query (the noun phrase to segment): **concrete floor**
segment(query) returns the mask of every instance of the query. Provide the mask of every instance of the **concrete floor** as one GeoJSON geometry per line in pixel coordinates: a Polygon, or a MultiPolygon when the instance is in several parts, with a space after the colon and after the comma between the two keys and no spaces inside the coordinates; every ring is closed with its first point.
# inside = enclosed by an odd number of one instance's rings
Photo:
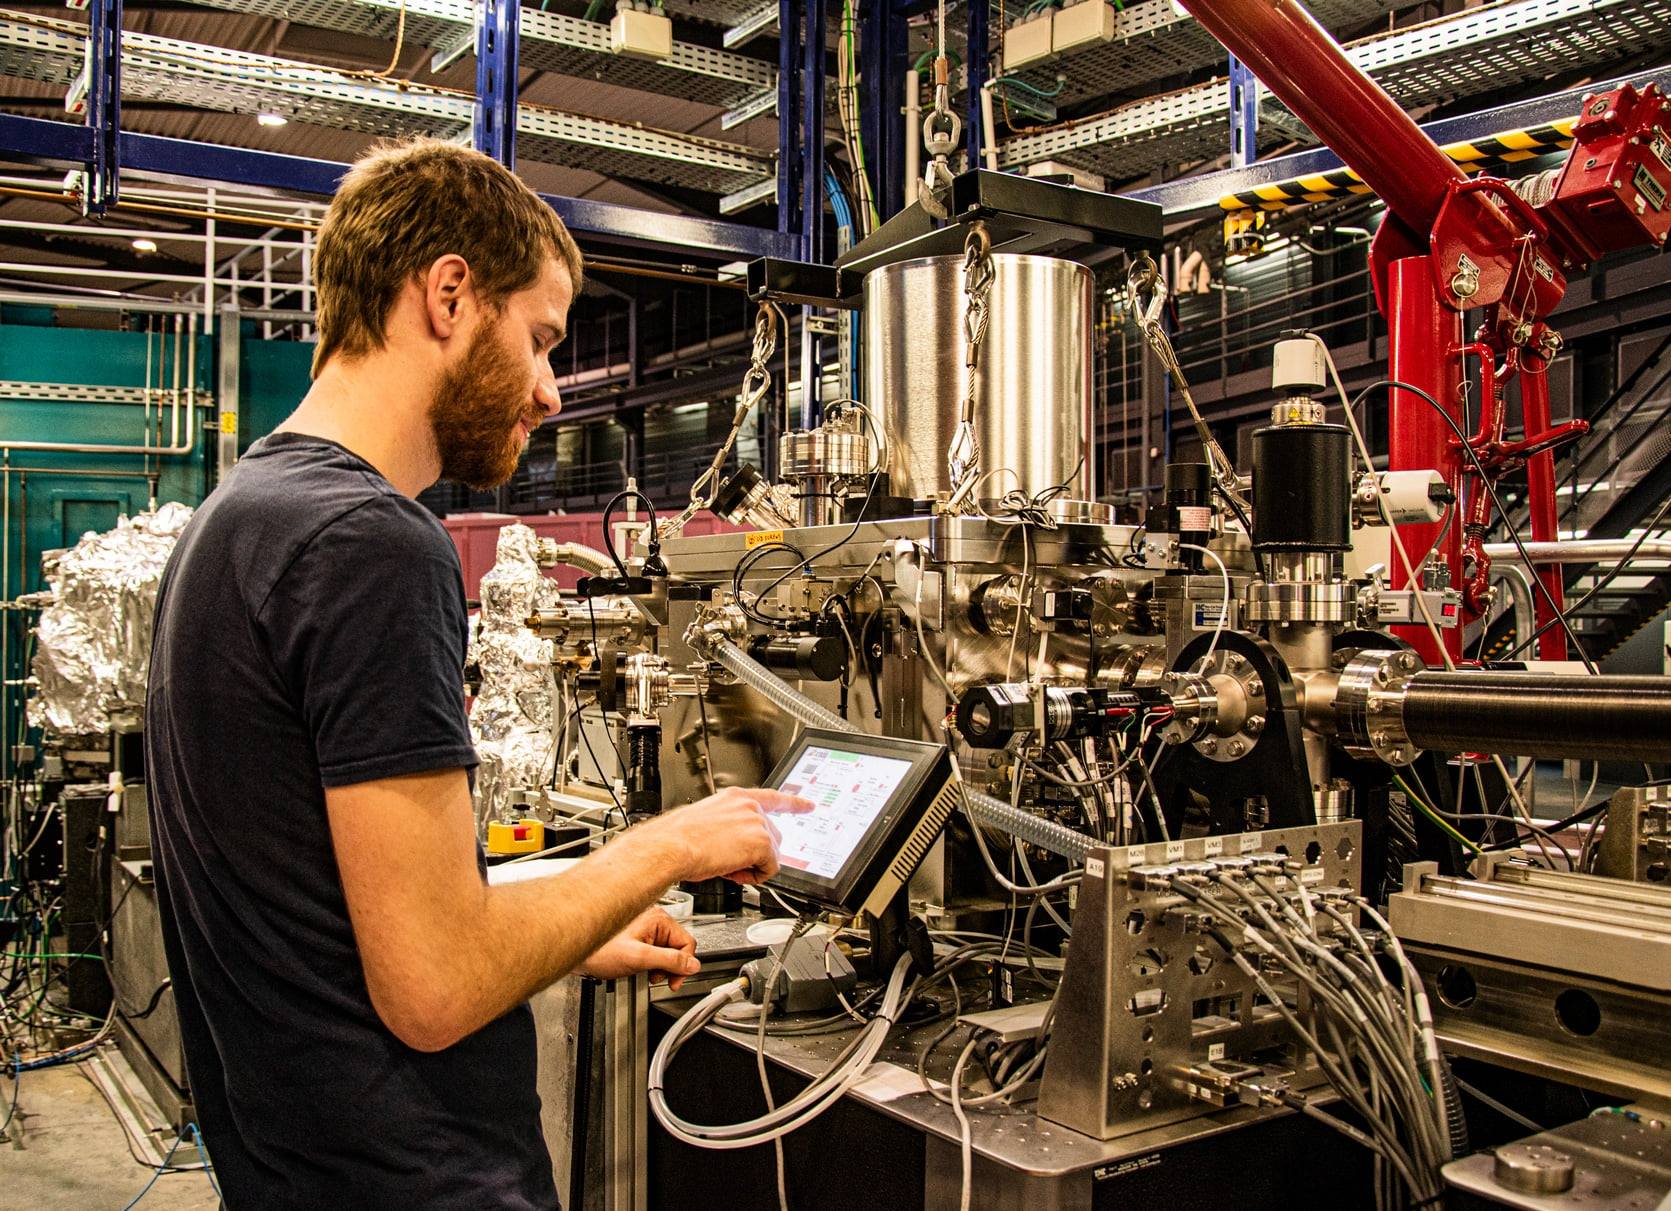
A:
{"type": "MultiPolygon", "coordinates": [[[[125,1144],[123,1130],[111,1109],[87,1076],[71,1065],[23,1073],[18,1096],[18,1114],[0,1147],[0,1206],[31,1211],[120,1211],[141,1192],[154,1171],[134,1160],[125,1144]]],[[[146,1211],[210,1211],[221,1206],[204,1172],[163,1174],[139,1204],[146,1211]]],[[[0,1121],[4,1120],[12,1091],[10,1080],[0,1077],[0,1121]]],[[[199,1159],[189,1140],[175,1154],[180,1163],[197,1164],[199,1159]]],[[[161,1151],[166,1151],[173,1133],[160,1131],[161,1151]]]]}

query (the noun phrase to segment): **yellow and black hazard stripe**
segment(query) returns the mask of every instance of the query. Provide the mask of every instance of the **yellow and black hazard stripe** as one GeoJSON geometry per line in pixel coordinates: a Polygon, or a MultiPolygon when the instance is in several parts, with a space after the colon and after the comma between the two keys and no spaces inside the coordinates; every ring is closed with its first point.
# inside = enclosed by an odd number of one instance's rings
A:
{"type": "MultiPolygon", "coordinates": [[[[1574,117],[1521,130],[1506,132],[1480,139],[1450,144],[1440,148],[1441,152],[1471,173],[1494,164],[1512,163],[1570,147],[1572,143],[1572,130],[1578,119],[1574,117]]],[[[1233,211],[1253,209],[1269,211],[1307,203],[1324,201],[1344,193],[1367,193],[1371,190],[1353,170],[1344,167],[1329,172],[1299,177],[1226,195],[1219,200],[1221,210],[1233,211]]]]}

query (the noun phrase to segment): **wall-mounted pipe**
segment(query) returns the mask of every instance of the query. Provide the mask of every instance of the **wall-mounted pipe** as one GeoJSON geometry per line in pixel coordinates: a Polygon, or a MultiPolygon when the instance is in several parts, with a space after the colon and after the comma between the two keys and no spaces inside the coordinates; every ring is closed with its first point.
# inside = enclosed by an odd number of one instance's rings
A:
{"type": "MultiPolygon", "coordinates": [[[[1671,539],[1646,539],[1639,543],[1631,539],[1606,539],[1602,540],[1575,540],[1552,542],[1524,542],[1526,556],[1535,564],[1567,564],[1612,563],[1628,557],[1637,560],[1671,560],[1671,539]]],[[[1521,561],[1521,551],[1512,543],[1491,543],[1484,546],[1485,554],[1494,561],[1521,561]]]]}
{"type": "MultiPolygon", "coordinates": [[[[19,451],[152,456],[181,456],[193,453],[197,444],[195,390],[183,390],[182,341],[190,344],[189,373],[195,377],[195,345],[198,328],[196,316],[179,313],[175,313],[175,333],[170,400],[170,444],[165,446],[142,443],[137,445],[0,440],[0,451],[19,451]],[[182,412],[184,433],[182,438],[182,412]]],[[[149,439],[149,418],[147,414],[145,435],[149,439]]]]}

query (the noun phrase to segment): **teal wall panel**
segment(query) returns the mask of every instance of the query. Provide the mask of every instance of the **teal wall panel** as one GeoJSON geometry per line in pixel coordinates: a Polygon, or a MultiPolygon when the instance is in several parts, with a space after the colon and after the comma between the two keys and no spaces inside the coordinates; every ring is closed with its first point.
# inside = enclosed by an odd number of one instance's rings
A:
{"type": "MultiPolygon", "coordinates": [[[[157,500],[199,504],[212,485],[217,433],[201,429],[202,420],[214,418],[216,338],[202,335],[197,340],[196,379],[202,405],[189,427],[193,437],[190,455],[146,459],[141,455],[20,450],[0,455],[0,506],[5,532],[0,558],[0,596],[12,598],[41,588],[40,552],[74,543],[86,530],[108,530],[120,515],[141,511],[150,504],[153,477],[157,500]]],[[[5,309],[0,321],[0,382],[138,388],[147,382],[171,384],[173,371],[172,322],[166,341],[137,332],[47,326],[39,309],[5,309]]],[[[0,399],[0,440],[107,445],[145,445],[146,409],[138,404],[95,404],[56,399],[0,399]]],[[[240,351],[240,453],[292,412],[308,388],[312,343],[260,340],[252,331],[245,334],[240,351]]],[[[10,681],[27,675],[28,638],[34,612],[0,609],[0,625],[5,631],[3,677],[10,681]]],[[[167,409],[150,417],[152,444],[169,442],[167,409]]],[[[12,731],[20,717],[20,700],[13,693],[3,714],[12,731]]],[[[0,740],[0,771],[7,770],[16,731],[0,740]]]]}

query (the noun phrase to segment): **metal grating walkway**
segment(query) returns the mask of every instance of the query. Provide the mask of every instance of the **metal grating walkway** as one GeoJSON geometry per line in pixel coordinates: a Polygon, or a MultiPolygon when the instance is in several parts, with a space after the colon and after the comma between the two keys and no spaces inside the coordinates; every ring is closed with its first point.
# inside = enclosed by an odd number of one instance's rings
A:
{"type": "MultiPolygon", "coordinates": [[[[166,102],[221,112],[278,112],[294,120],[375,135],[425,133],[447,138],[466,137],[472,124],[474,98],[460,92],[351,76],[303,63],[126,31],[123,36],[123,97],[166,102]]],[[[744,147],[534,106],[522,106],[518,118],[519,143],[526,158],[626,178],[726,194],[772,177],[773,156],[744,147]]],[[[0,9],[0,75],[28,78],[67,87],[84,66],[84,28],[68,22],[0,9]]]]}
{"type": "MultiPolygon", "coordinates": [[[[1505,89],[1579,66],[1601,68],[1624,57],[1662,45],[1671,24],[1671,0],[1503,0],[1459,15],[1351,43],[1346,55],[1406,107],[1505,89]]],[[[1219,79],[1036,133],[1019,135],[1002,143],[999,160],[1006,169],[1051,159],[1099,173],[1115,182],[1145,176],[1161,163],[1211,158],[1228,150],[1228,82],[1219,79]]],[[[1281,104],[1266,95],[1261,104],[1261,143],[1267,145],[1297,132],[1307,143],[1316,141],[1281,104]]]]}
{"type": "MultiPolygon", "coordinates": [[[[659,62],[617,56],[610,51],[609,25],[525,6],[519,13],[519,59],[523,66],[579,78],[604,80],[620,87],[687,99],[723,108],[775,85],[776,71],[771,64],[736,53],[675,41],[671,57],[659,62]]],[[[401,7],[400,0],[192,0],[206,7],[394,41],[401,7]]],[[[469,0],[407,0],[405,7],[407,40],[448,54],[462,47],[474,53],[474,10],[469,0]]]]}

